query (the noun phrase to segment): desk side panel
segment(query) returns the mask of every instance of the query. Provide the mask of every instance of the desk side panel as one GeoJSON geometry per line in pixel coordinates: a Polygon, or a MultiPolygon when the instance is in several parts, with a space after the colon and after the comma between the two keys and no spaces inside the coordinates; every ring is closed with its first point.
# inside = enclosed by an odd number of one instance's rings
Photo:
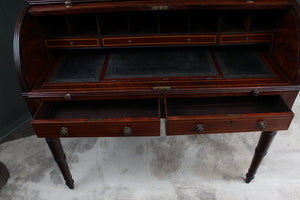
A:
{"type": "Polygon", "coordinates": [[[24,92],[30,91],[37,84],[38,80],[42,77],[46,70],[47,63],[49,59],[47,52],[43,44],[43,41],[36,23],[34,17],[28,15],[27,12],[30,7],[25,7],[20,14],[15,27],[14,39],[13,44],[14,50],[14,56],[16,72],[17,72],[21,87],[24,92]]]}
{"type": "Polygon", "coordinates": [[[275,59],[280,65],[282,69],[289,78],[294,84],[299,84],[300,80],[299,66],[300,46],[300,8],[298,4],[293,0],[291,0],[293,7],[283,18],[278,30],[277,36],[276,36],[274,44],[273,55],[275,59]]]}

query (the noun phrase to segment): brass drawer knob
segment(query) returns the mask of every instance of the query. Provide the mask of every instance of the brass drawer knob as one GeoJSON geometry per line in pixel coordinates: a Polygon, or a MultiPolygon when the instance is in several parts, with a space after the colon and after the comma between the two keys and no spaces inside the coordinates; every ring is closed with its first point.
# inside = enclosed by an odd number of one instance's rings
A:
{"type": "Polygon", "coordinates": [[[253,95],[255,96],[259,96],[260,94],[260,90],[257,88],[253,90],[253,95]]]}
{"type": "Polygon", "coordinates": [[[68,93],[66,94],[65,94],[64,98],[67,102],[68,101],[72,100],[72,95],[68,93]]]}
{"type": "Polygon", "coordinates": [[[130,136],[132,133],[132,128],[130,127],[124,127],[123,131],[123,135],[126,136],[130,136]]]}
{"type": "Polygon", "coordinates": [[[252,0],[246,0],[247,3],[254,3],[254,1],[252,0]]]}
{"type": "Polygon", "coordinates": [[[132,42],[132,40],[128,40],[128,43],[131,44],[132,42]]]}
{"type": "Polygon", "coordinates": [[[191,42],[191,38],[187,38],[187,42],[191,42]]]}
{"type": "Polygon", "coordinates": [[[204,132],[205,131],[204,126],[203,124],[197,124],[196,128],[196,132],[200,134],[204,132]]]}
{"type": "Polygon", "coordinates": [[[70,45],[74,45],[75,44],[72,40],[70,43],[70,45]]]}
{"type": "Polygon", "coordinates": [[[67,136],[69,135],[69,129],[66,127],[61,127],[60,132],[59,131],[60,136],[64,136],[62,137],[67,136]]]}
{"type": "Polygon", "coordinates": [[[250,39],[247,37],[245,37],[244,40],[247,41],[250,39]]]}
{"type": "Polygon", "coordinates": [[[66,8],[71,8],[72,6],[72,0],[66,0],[65,2],[66,8]]]}
{"type": "Polygon", "coordinates": [[[265,130],[267,127],[266,123],[264,121],[260,121],[259,123],[258,121],[258,126],[260,130],[265,130]]]}

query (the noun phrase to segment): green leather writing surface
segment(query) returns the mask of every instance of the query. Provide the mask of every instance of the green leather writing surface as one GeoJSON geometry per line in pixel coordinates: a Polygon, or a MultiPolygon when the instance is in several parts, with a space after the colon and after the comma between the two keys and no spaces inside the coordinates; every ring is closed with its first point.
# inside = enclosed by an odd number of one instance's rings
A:
{"type": "Polygon", "coordinates": [[[209,51],[197,48],[189,48],[181,47],[181,48],[135,49],[133,49],[111,53],[106,72],[106,79],[138,78],[172,77],[187,77],[191,76],[195,77],[199,76],[218,76],[218,74],[209,51]]]}
{"type": "Polygon", "coordinates": [[[274,75],[265,63],[257,52],[253,50],[240,48],[219,48],[214,50],[215,55],[223,73],[225,78],[261,78],[274,77],[274,75]]]}
{"type": "Polygon", "coordinates": [[[103,65],[105,56],[104,54],[68,54],[64,56],[63,56],[55,71],[49,81],[49,83],[60,83],[81,82],[97,82],[99,81],[103,65]]]}

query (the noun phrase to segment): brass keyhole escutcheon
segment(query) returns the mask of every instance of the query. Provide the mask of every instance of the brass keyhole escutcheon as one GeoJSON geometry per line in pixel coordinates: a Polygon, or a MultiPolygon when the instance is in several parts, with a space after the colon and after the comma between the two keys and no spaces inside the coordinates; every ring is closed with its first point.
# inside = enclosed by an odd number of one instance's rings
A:
{"type": "Polygon", "coordinates": [[[259,96],[260,94],[260,90],[257,88],[253,90],[253,95],[255,96],[259,96]]]}
{"type": "Polygon", "coordinates": [[[68,1],[65,1],[66,8],[71,8],[72,6],[72,1],[70,0],[66,0],[68,1]]]}
{"type": "Polygon", "coordinates": [[[69,129],[66,127],[61,127],[60,132],[59,131],[60,136],[68,136],[69,134],[69,129]]]}

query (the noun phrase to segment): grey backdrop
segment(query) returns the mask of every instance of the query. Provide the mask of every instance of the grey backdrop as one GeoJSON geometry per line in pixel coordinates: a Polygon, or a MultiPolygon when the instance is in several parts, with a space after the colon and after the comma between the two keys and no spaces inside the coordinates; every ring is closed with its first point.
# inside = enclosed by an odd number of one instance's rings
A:
{"type": "Polygon", "coordinates": [[[21,91],[17,79],[14,67],[13,54],[13,39],[14,27],[18,16],[21,10],[25,5],[23,0],[0,0],[0,38],[1,43],[0,44],[0,141],[2,140],[17,129],[30,120],[30,115],[26,107],[26,105],[21,95],[21,91]]]}

